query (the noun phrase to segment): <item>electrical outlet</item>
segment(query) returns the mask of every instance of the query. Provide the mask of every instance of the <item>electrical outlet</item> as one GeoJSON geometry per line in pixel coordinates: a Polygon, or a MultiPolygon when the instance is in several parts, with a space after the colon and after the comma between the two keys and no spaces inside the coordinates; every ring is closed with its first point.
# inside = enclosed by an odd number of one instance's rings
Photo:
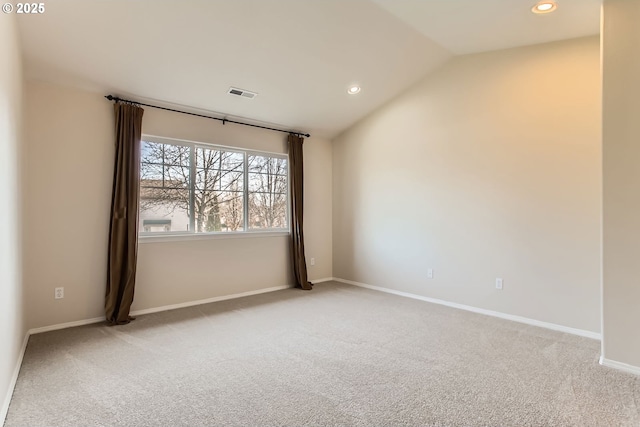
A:
{"type": "Polygon", "coordinates": [[[427,271],[427,276],[429,279],[433,279],[434,277],[434,273],[433,269],[429,268],[427,271]]]}
{"type": "Polygon", "coordinates": [[[54,294],[54,298],[57,299],[63,299],[64,297],[64,287],[57,287],[59,288],[55,288],[54,294]]]}
{"type": "Polygon", "coordinates": [[[313,266],[315,265],[315,258],[310,258],[310,265],[313,266]]]}
{"type": "Polygon", "coordinates": [[[496,289],[501,290],[503,289],[503,279],[501,278],[496,278],[496,280],[495,285],[496,289]]]}

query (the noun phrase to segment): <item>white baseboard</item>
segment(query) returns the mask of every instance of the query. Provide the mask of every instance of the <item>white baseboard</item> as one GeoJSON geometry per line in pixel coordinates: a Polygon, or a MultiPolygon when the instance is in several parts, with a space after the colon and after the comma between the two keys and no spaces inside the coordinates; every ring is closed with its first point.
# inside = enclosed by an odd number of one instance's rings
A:
{"type": "Polygon", "coordinates": [[[323,278],[310,281],[313,283],[311,284],[316,284],[325,282],[337,280],[333,277],[325,277],[327,278],[323,278]]]}
{"type": "Polygon", "coordinates": [[[613,360],[607,359],[603,356],[601,356],[599,362],[603,366],[611,368],[633,374],[640,375],[640,367],[635,366],[613,360]]]}
{"type": "Polygon", "coordinates": [[[132,316],[142,315],[188,307],[221,301],[239,298],[249,296],[272,292],[292,288],[288,285],[280,286],[267,288],[235,294],[209,298],[207,299],[192,301],[152,308],[133,311],[131,313],[132,316]]]}
{"type": "Polygon", "coordinates": [[[333,280],[343,283],[397,295],[463,310],[526,324],[580,336],[597,340],[601,340],[601,334],[594,332],[565,326],[541,321],[524,317],[479,308],[475,307],[419,295],[395,290],[339,278],[334,278],[333,280]]]}
{"type": "Polygon", "coordinates": [[[98,323],[105,321],[105,317],[95,317],[97,318],[86,319],[77,321],[67,322],[59,324],[50,325],[48,326],[30,329],[27,334],[31,335],[63,329],[91,324],[98,323]]]}
{"type": "Polygon", "coordinates": [[[22,346],[19,353],[11,380],[8,388],[7,393],[0,409],[0,426],[4,424],[8,411],[18,377],[21,367],[30,334],[28,331],[25,335],[22,346]]]}
{"type": "MultiPolygon", "coordinates": [[[[134,316],[154,313],[205,304],[220,301],[239,298],[254,295],[276,291],[291,288],[287,285],[274,287],[234,294],[193,301],[145,309],[132,311],[130,315],[134,316]]],[[[87,319],[35,328],[29,330],[27,335],[30,335],[57,330],[103,322],[105,321],[105,317],[98,317],[87,319]]]]}

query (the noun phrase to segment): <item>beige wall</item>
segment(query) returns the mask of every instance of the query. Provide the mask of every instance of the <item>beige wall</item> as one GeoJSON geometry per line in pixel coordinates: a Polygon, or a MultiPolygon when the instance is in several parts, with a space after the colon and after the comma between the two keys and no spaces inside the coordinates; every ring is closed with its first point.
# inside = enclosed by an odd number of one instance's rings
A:
{"type": "Polygon", "coordinates": [[[35,82],[27,82],[26,110],[24,252],[24,274],[28,327],[32,328],[101,316],[104,297],[113,155],[113,127],[109,102],[103,102],[98,95],[35,82]],[[54,300],[54,287],[65,287],[65,299],[54,300]]]}
{"type": "Polygon", "coordinates": [[[23,307],[21,265],[21,237],[20,162],[23,88],[21,58],[14,16],[2,14],[0,18],[0,200],[3,207],[0,212],[0,423],[3,422],[11,396],[11,385],[25,334],[23,318],[23,307]]]}
{"type": "Polygon", "coordinates": [[[334,276],[345,279],[594,332],[600,332],[600,252],[601,190],[599,38],[593,37],[458,57],[336,139],[333,150],[333,237],[334,276]],[[504,278],[504,291],[495,290],[495,278],[504,278]],[[427,279],[427,268],[434,268],[435,279],[427,279]]]}
{"type": "MultiPolygon", "coordinates": [[[[284,285],[291,283],[288,249],[288,236],[233,239],[223,239],[169,243],[145,243],[140,246],[136,298],[132,309],[136,310],[284,285]],[[189,260],[189,274],[175,268],[176,260],[189,260]]],[[[331,145],[329,141],[312,137],[304,142],[305,180],[305,227],[306,253],[308,258],[316,257],[316,266],[309,266],[309,276],[312,280],[331,276],[331,145]]],[[[146,134],[280,153],[286,153],[286,135],[198,118],[146,108],[143,129],[146,134]]]]}
{"type": "Polygon", "coordinates": [[[627,364],[640,368],[640,235],[640,25],[640,1],[618,0],[604,0],[603,39],[603,183],[604,194],[603,259],[603,358],[627,364]]]}
{"type": "MultiPolygon", "coordinates": [[[[28,151],[27,156],[27,222],[29,226],[25,241],[26,289],[29,302],[28,321],[31,328],[102,316],[113,161],[113,128],[112,105],[97,94],[31,80],[27,86],[28,151]],[[65,299],[53,300],[53,288],[65,286],[65,299]]],[[[133,310],[146,309],[290,284],[287,236],[167,242],[141,243],[139,249],[138,277],[133,310]]],[[[307,254],[323,260],[309,272],[312,279],[331,276],[331,228],[331,219],[324,214],[331,211],[331,192],[320,188],[331,188],[331,142],[311,137],[305,144],[306,179],[305,188],[307,254]]],[[[285,135],[192,117],[145,108],[143,131],[147,134],[275,152],[285,152],[285,135]]]]}
{"type": "Polygon", "coordinates": [[[304,218],[305,248],[309,280],[313,281],[333,277],[332,232],[332,145],[330,141],[323,139],[317,139],[312,137],[304,142],[304,218]],[[311,258],[315,258],[315,265],[311,266],[311,258]]]}

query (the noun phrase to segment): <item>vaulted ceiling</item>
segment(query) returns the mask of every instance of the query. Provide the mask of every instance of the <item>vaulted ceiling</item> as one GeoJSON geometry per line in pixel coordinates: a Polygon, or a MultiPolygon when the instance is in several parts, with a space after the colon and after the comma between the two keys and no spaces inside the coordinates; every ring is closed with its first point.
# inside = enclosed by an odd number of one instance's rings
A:
{"type": "Polygon", "coordinates": [[[540,17],[529,12],[536,0],[123,0],[97,1],[77,0],[57,0],[46,3],[46,12],[40,15],[18,15],[27,77],[96,91],[96,95],[111,93],[140,100],[174,104],[275,125],[331,138],[409,87],[454,55],[479,52],[597,34],[599,30],[600,0],[558,0],[558,11],[540,17]],[[226,94],[230,86],[257,92],[258,96],[251,100],[226,94]],[[347,88],[355,82],[363,88],[358,95],[347,95],[347,88]]]}

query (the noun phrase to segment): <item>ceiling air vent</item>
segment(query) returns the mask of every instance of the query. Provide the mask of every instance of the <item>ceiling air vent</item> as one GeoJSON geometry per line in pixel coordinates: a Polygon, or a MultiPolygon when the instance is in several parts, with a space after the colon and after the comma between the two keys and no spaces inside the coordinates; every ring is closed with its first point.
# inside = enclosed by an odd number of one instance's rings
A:
{"type": "Polygon", "coordinates": [[[254,92],[249,91],[233,87],[230,87],[228,93],[229,94],[246,98],[251,99],[255,98],[258,94],[254,92]]]}

